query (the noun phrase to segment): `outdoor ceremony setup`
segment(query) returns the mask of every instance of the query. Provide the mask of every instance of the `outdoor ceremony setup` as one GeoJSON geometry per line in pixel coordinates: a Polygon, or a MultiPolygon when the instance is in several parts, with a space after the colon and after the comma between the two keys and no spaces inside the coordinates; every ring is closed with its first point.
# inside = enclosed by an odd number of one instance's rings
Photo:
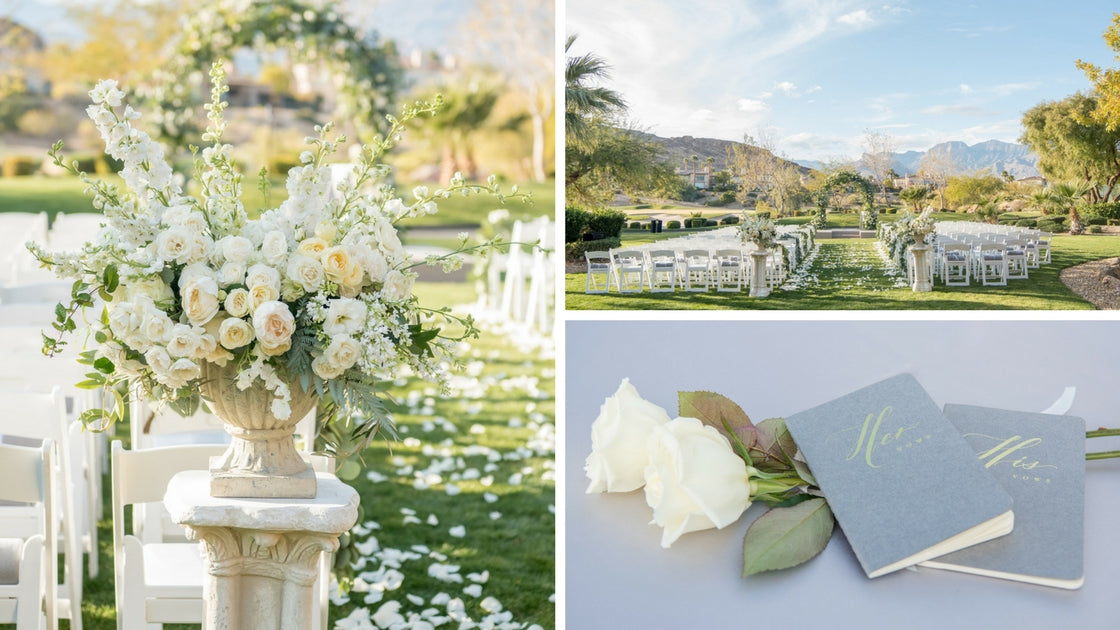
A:
{"type": "Polygon", "coordinates": [[[779,226],[772,247],[761,247],[751,242],[744,243],[739,227],[728,227],[631,247],[585,253],[587,272],[585,293],[608,293],[612,288],[619,293],[660,292],[706,292],[713,289],[719,292],[740,292],[747,288],[752,296],[764,297],[785,281],[791,269],[796,269],[808,255],[814,244],[814,231],[811,227],[779,226]]]}

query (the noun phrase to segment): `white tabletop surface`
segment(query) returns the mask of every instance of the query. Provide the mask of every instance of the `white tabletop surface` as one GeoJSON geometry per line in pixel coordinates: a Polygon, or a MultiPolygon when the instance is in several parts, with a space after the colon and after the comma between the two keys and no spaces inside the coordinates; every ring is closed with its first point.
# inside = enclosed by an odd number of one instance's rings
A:
{"type": "MultiPolygon", "coordinates": [[[[766,510],[757,505],[727,529],[686,534],[668,550],[659,547],[660,529],[648,523],[652,515],[641,493],[587,495],[583,463],[590,450],[590,427],[603,401],[628,376],[642,396],[676,415],[676,391],[706,389],[730,396],[755,420],[795,413],[900,372],[912,372],[939,405],[952,402],[1031,411],[1048,409],[1069,385],[1078,388],[1070,413],[1084,418],[1090,428],[1120,425],[1120,321],[1013,322],[847,321],[818,322],[637,322],[571,321],[566,324],[565,464],[565,613],[567,629],[749,628],[757,624],[780,628],[938,629],[971,628],[1041,628],[1120,629],[1120,459],[1087,462],[1084,585],[1080,590],[1070,591],[930,569],[906,570],[871,580],[865,577],[839,529],[824,553],[801,568],[740,579],[742,537],[749,523],[766,510]]],[[[1120,450],[1120,437],[1090,440],[1089,450],[1120,450]]]]}

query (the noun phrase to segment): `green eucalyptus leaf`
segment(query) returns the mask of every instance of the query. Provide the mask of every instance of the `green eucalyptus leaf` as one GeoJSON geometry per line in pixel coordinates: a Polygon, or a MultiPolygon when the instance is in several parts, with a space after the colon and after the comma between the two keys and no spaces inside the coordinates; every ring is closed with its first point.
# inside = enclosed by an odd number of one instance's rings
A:
{"type": "Polygon", "coordinates": [[[752,523],[744,537],[743,552],[743,577],[765,571],[789,568],[803,563],[819,554],[827,545],[833,529],[833,515],[825,500],[820,498],[811,498],[791,507],[775,507],[752,523]]]}
{"type": "Polygon", "coordinates": [[[694,392],[678,392],[678,415],[682,417],[691,417],[700,419],[704,424],[714,427],[735,444],[736,440],[740,441],[745,448],[749,449],[753,448],[757,439],[756,430],[749,417],[740,406],[724,396],[713,392],[698,391],[694,392]]]}

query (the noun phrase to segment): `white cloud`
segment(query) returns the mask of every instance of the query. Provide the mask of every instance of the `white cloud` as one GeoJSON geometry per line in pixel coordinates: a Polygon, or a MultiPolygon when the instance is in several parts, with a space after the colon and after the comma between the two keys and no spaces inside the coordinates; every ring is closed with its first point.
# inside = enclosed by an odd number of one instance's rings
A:
{"type": "Polygon", "coordinates": [[[837,22],[848,26],[861,27],[869,25],[874,22],[870,14],[865,8],[841,15],[837,18],[837,22]]]}
{"type": "Polygon", "coordinates": [[[1041,82],[1033,82],[1007,83],[994,86],[990,91],[999,96],[1007,96],[1017,92],[1033,90],[1041,86],[1041,82]]]}
{"type": "Polygon", "coordinates": [[[794,95],[797,91],[797,86],[793,83],[789,81],[783,81],[776,84],[775,88],[789,95],[794,95]]]}
{"type": "Polygon", "coordinates": [[[742,98],[737,101],[737,106],[740,111],[748,113],[762,113],[770,110],[770,106],[762,100],[746,98],[742,98]]]}
{"type": "Polygon", "coordinates": [[[921,109],[919,113],[930,115],[958,115],[979,117],[992,115],[995,113],[980,107],[965,105],[933,105],[921,109]]]}
{"type": "Polygon", "coordinates": [[[973,88],[969,85],[965,83],[961,83],[959,87],[961,94],[968,94],[973,92],[973,88]]]}

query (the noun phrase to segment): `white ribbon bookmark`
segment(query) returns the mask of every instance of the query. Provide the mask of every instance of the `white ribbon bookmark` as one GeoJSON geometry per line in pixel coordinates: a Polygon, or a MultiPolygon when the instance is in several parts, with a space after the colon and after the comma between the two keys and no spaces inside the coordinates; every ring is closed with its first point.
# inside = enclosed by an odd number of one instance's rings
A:
{"type": "Polygon", "coordinates": [[[1072,406],[1076,393],[1076,387],[1072,386],[1067,386],[1061,396],[1048,408],[1040,413],[1059,415],[1066,413],[1072,406]]]}

